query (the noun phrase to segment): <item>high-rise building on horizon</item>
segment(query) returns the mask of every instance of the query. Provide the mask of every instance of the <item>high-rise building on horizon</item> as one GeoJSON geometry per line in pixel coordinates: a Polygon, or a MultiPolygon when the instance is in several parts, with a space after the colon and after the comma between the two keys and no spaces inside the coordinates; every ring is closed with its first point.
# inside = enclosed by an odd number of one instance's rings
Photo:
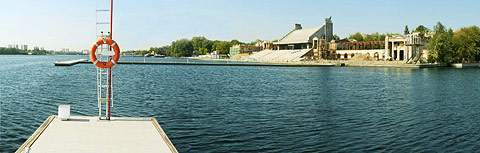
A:
{"type": "Polygon", "coordinates": [[[28,50],[28,45],[20,45],[20,49],[23,50],[28,50]]]}

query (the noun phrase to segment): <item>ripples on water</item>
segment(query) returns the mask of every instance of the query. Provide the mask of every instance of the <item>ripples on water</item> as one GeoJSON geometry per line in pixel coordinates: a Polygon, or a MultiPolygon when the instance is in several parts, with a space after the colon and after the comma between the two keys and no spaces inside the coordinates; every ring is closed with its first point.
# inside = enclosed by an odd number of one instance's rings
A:
{"type": "MultiPolygon", "coordinates": [[[[331,67],[320,68],[268,67],[232,67],[153,65],[119,65],[114,69],[115,105],[112,111],[113,116],[142,117],[156,117],[176,147],[181,152],[285,152],[378,151],[415,152],[423,151],[446,152],[458,151],[469,152],[480,150],[479,121],[479,69],[410,69],[331,67]]],[[[13,152],[33,133],[48,116],[56,113],[58,104],[72,104],[72,115],[97,115],[95,67],[90,64],[80,64],[69,67],[54,67],[53,62],[81,58],[78,56],[0,56],[0,116],[0,152],[13,152]]],[[[178,59],[158,59],[146,58],[150,61],[183,61],[178,59]]],[[[143,61],[143,58],[121,57],[126,61],[143,61]]]]}

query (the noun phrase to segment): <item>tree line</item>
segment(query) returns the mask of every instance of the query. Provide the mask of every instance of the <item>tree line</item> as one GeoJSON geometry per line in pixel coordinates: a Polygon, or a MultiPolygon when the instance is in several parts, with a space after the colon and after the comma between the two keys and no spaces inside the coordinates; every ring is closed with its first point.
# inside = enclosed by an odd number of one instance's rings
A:
{"type": "MultiPolygon", "coordinates": [[[[391,33],[381,34],[377,32],[369,34],[362,34],[359,32],[355,32],[357,33],[351,34],[347,38],[351,40],[354,39],[358,42],[369,41],[384,41],[387,36],[390,37],[391,37],[394,35],[401,35],[398,33],[391,33]]],[[[420,25],[410,32],[415,32],[419,32],[425,34],[429,32],[431,30],[426,27],[422,25],[420,25]]],[[[410,34],[410,33],[408,26],[409,25],[406,25],[404,31],[404,33],[405,35],[410,34]]],[[[334,37],[335,38],[336,34],[334,37]]],[[[339,38],[335,39],[336,40],[339,38]]]]}
{"type": "Polygon", "coordinates": [[[351,40],[354,39],[358,42],[369,41],[384,41],[386,37],[386,36],[391,37],[394,35],[400,35],[397,33],[391,33],[381,34],[377,32],[370,34],[362,34],[359,32],[354,33],[356,34],[352,34],[347,38],[351,40]]]}
{"type": "Polygon", "coordinates": [[[254,41],[249,43],[241,42],[235,39],[230,41],[210,40],[202,36],[197,36],[190,39],[180,39],[172,42],[171,45],[167,45],[159,47],[152,47],[148,50],[128,51],[124,53],[128,53],[145,54],[153,52],[157,54],[173,57],[189,57],[195,55],[204,55],[210,53],[214,51],[218,51],[222,54],[228,54],[230,49],[234,45],[254,45],[259,42],[263,42],[263,40],[258,39],[254,41]]]}
{"type": "Polygon", "coordinates": [[[428,45],[429,55],[428,61],[431,63],[435,62],[448,64],[453,63],[461,63],[476,62],[480,61],[480,28],[477,26],[463,27],[458,30],[454,31],[451,28],[447,29],[442,23],[438,22],[434,27],[434,34],[430,40],[428,45]]]}
{"type": "Polygon", "coordinates": [[[31,50],[23,50],[15,48],[8,48],[0,47],[0,54],[14,54],[25,55],[29,53],[32,53],[34,55],[45,55],[46,53],[46,51],[37,49],[31,50]]]}
{"type": "MultiPolygon", "coordinates": [[[[427,47],[429,51],[428,62],[433,63],[437,62],[440,63],[469,62],[476,62],[480,61],[480,28],[476,26],[465,27],[455,31],[450,28],[448,29],[442,24],[439,22],[433,27],[433,31],[422,25],[420,25],[411,32],[418,32],[425,34],[431,32],[429,37],[425,37],[428,42],[427,47]]],[[[148,50],[131,51],[127,51],[127,53],[145,54],[153,52],[163,55],[173,57],[187,57],[195,55],[204,55],[218,50],[222,54],[228,54],[230,46],[241,44],[250,45],[254,45],[262,40],[258,39],[255,41],[248,43],[241,42],[235,39],[230,41],[210,40],[202,36],[198,36],[191,39],[181,39],[174,41],[169,45],[158,47],[152,47],[148,50]]],[[[386,36],[401,35],[397,33],[391,33],[381,34],[377,32],[370,34],[361,34],[359,31],[354,34],[351,34],[347,39],[354,39],[359,42],[366,41],[384,41],[386,36]]],[[[407,26],[405,26],[404,34],[411,34],[407,26]]],[[[336,35],[334,35],[334,40],[339,40],[340,38],[336,35]]],[[[0,49],[0,53],[5,52],[0,49]]]]}
{"type": "MultiPolygon", "coordinates": [[[[431,31],[430,30],[430,29],[426,27],[423,25],[419,25],[418,27],[413,30],[412,31],[411,33],[418,32],[423,33],[421,34],[425,34],[431,31]]],[[[410,34],[410,33],[408,26],[409,25],[406,25],[404,31],[404,35],[410,34]]]]}

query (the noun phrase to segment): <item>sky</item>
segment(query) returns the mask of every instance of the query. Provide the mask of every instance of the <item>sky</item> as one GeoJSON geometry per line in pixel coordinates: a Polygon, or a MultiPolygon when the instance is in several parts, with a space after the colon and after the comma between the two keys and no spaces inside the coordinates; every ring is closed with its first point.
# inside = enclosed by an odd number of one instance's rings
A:
{"type": "MultiPolygon", "coordinates": [[[[114,0],[113,37],[118,43],[122,50],[136,50],[168,45],[173,41],[184,38],[190,39],[194,36],[204,36],[211,40],[230,40],[235,39],[245,42],[250,42],[257,39],[268,40],[278,39],[293,29],[295,23],[301,23],[303,28],[321,27],[325,18],[332,16],[334,27],[334,33],[343,38],[356,32],[365,33],[403,33],[406,24],[411,30],[419,25],[423,25],[431,29],[439,21],[447,27],[454,29],[476,25],[480,25],[480,1],[467,1],[457,0],[453,1],[415,0],[405,0],[399,1],[385,0],[234,0],[114,0]]],[[[96,27],[95,6],[95,0],[0,0],[0,47],[4,47],[10,44],[27,44],[31,50],[35,46],[44,47],[49,50],[60,50],[65,47],[74,50],[89,49],[95,40],[96,27]]],[[[107,6],[102,3],[109,0],[98,0],[98,7],[107,6]]],[[[109,14],[98,14],[100,20],[109,14]]]]}

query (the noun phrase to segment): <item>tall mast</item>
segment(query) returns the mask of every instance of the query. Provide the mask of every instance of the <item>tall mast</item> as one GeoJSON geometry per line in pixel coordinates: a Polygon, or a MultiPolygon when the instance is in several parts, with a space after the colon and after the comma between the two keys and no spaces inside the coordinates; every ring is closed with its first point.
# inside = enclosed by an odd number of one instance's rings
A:
{"type": "MultiPolygon", "coordinates": [[[[110,120],[111,109],[112,95],[111,91],[112,92],[111,88],[112,84],[112,68],[109,68],[109,74],[108,72],[109,77],[108,81],[108,113],[107,120],[110,120]]],[[[110,3],[110,38],[113,39],[112,36],[112,27],[113,21],[113,0],[111,0],[110,3]]],[[[109,50],[112,51],[112,46],[111,47],[110,45],[109,50]]],[[[111,57],[108,59],[110,60],[113,58],[111,57]]]]}
{"type": "MultiPolygon", "coordinates": [[[[111,114],[111,109],[113,106],[114,99],[112,79],[112,67],[108,68],[101,68],[97,67],[97,91],[99,115],[99,119],[102,119],[103,114],[102,111],[103,104],[104,102],[105,114],[105,119],[110,120],[111,114]]],[[[113,23],[113,0],[95,0],[95,5],[96,31],[96,35],[97,39],[112,39],[113,23]],[[107,18],[110,17],[110,19],[107,18]]],[[[112,46],[108,45],[101,45],[95,53],[100,57],[99,60],[102,61],[112,61],[112,55],[103,56],[105,52],[113,52],[112,46]]]]}

